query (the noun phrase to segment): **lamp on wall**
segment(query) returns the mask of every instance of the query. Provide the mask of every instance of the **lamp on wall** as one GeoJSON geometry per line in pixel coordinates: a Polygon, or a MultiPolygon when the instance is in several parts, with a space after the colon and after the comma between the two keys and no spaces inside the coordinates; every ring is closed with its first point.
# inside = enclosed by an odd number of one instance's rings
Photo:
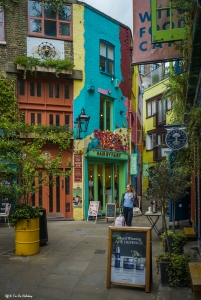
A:
{"type": "Polygon", "coordinates": [[[86,132],[88,128],[88,124],[90,119],[90,116],[86,115],[84,107],[83,109],[82,107],[81,112],[76,119],[76,122],[74,123],[78,124],[78,134],[77,139],[81,139],[80,134],[82,132],[86,132]]]}

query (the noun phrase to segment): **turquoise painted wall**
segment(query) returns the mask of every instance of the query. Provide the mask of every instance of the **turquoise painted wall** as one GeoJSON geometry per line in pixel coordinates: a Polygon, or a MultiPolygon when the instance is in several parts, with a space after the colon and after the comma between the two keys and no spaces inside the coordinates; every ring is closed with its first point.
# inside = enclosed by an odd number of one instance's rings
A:
{"type": "MultiPolygon", "coordinates": [[[[126,100],[120,88],[115,88],[115,81],[112,81],[112,77],[99,71],[99,50],[100,40],[102,39],[107,41],[114,45],[115,49],[115,78],[120,80],[122,79],[121,66],[120,67],[121,58],[120,27],[118,23],[109,19],[85,6],[84,11],[83,20],[84,32],[84,58],[83,56],[84,64],[84,86],[81,90],[79,95],[74,100],[74,119],[80,114],[82,106],[83,108],[84,106],[86,114],[90,116],[90,120],[88,130],[83,137],[91,134],[94,129],[99,129],[100,99],[100,94],[98,91],[99,88],[106,91],[111,90],[110,94],[106,94],[108,98],[114,99],[113,130],[116,128],[117,123],[120,129],[123,123],[126,123],[126,108],[125,106],[126,100]],[[95,92],[87,92],[87,85],[95,85],[95,92]],[[121,109],[125,113],[120,114],[121,109]]],[[[74,49],[77,54],[80,49],[74,49]]],[[[74,21],[80,22],[80,20],[78,19],[74,21]]]]}

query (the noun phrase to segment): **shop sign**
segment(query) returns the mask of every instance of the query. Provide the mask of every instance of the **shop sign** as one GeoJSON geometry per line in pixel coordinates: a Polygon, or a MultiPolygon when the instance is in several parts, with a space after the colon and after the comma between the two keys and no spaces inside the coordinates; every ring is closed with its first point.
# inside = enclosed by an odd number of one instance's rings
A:
{"type": "Polygon", "coordinates": [[[130,160],[130,174],[133,175],[137,175],[138,173],[138,154],[136,153],[132,154],[131,153],[130,160]]]}
{"type": "Polygon", "coordinates": [[[166,144],[168,147],[169,148],[173,150],[179,150],[185,147],[188,141],[188,139],[185,131],[183,130],[177,129],[173,129],[168,132],[165,139],[166,144]]]}
{"type": "Polygon", "coordinates": [[[113,157],[119,157],[117,158],[121,157],[121,154],[112,152],[101,152],[97,151],[97,155],[99,156],[100,154],[100,156],[113,157]]]}
{"type": "Polygon", "coordinates": [[[77,154],[75,154],[74,157],[74,182],[79,183],[77,182],[82,182],[82,156],[77,154]]]}
{"type": "Polygon", "coordinates": [[[151,275],[152,271],[151,266],[151,255],[152,251],[151,246],[151,228],[147,227],[138,228],[134,227],[121,227],[109,226],[108,243],[107,275],[106,286],[108,289],[110,286],[110,284],[130,286],[141,288],[145,289],[145,292],[150,292],[151,284],[151,275]]]}

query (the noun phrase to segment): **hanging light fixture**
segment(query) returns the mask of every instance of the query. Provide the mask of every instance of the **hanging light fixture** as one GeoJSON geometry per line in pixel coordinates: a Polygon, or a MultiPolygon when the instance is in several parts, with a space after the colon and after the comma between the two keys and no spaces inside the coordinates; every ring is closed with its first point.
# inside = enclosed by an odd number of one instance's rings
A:
{"type": "Polygon", "coordinates": [[[76,119],[76,122],[74,122],[78,124],[78,137],[76,138],[81,139],[80,134],[82,132],[86,132],[88,128],[88,124],[90,119],[90,116],[86,115],[84,107],[83,109],[82,107],[81,112],[76,119]]]}

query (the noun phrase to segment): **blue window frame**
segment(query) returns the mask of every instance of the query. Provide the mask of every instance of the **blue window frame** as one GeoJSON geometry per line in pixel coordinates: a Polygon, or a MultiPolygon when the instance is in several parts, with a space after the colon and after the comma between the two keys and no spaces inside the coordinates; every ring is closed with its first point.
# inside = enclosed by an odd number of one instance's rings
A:
{"type": "Polygon", "coordinates": [[[106,41],[101,40],[100,43],[100,71],[104,72],[111,75],[114,75],[114,46],[108,42],[106,41]]]}

